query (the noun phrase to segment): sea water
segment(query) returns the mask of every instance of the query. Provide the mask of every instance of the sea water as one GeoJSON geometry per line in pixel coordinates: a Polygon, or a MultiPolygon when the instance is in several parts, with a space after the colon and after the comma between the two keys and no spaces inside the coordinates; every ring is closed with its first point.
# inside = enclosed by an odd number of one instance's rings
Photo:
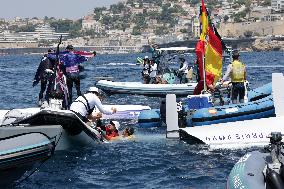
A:
{"type": "MultiPolygon", "coordinates": [[[[30,177],[15,187],[18,188],[176,188],[213,189],[225,187],[227,177],[230,171],[239,158],[252,149],[232,150],[208,150],[206,146],[200,145],[190,145],[178,140],[170,140],[165,138],[165,128],[144,129],[139,127],[136,120],[121,122],[122,127],[131,126],[135,127],[136,139],[131,141],[122,141],[105,144],[97,144],[83,148],[74,148],[67,151],[55,152],[54,156],[46,162],[30,177]]],[[[36,106],[40,86],[32,87],[33,78],[40,60],[41,55],[1,55],[0,60],[0,109],[25,108],[36,106]]],[[[97,77],[112,77],[116,81],[141,81],[141,67],[136,64],[136,58],[143,54],[124,54],[120,55],[99,55],[89,62],[84,63],[86,78],[81,81],[82,92],[95,85],[97,77]]],[[[284,52],[250,52],[241,54],[241,59],[247,66],[247,76],[251,88],[259,87],[271,81],[271,73],[276,72],[284,73],[284,52]]],[[[154,108],[158,108],[161,100],[155,97],[147,97],[135,95],[112,95],[104,98],[103,103],[108,104],[135,104],[148,105],[154,108]]],[[[190,55],[188,61],[192,63],[195,57],[190,55]]],[[[170,65],[177,69],[180,65],[170,65]]]]}

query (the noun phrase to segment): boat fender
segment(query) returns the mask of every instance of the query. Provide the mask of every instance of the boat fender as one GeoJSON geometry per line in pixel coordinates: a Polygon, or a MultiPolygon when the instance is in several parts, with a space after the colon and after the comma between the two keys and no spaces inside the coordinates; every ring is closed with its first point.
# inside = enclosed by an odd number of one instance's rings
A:
{"type": "Polygon", "coordinates": [[[266,174],[266,182],[269,187],[266,188],[281,189],[283,189],[284,187],[284,183],[281,178],[279,174],[273,170],[271,168],[267,167],[266,174]]]}

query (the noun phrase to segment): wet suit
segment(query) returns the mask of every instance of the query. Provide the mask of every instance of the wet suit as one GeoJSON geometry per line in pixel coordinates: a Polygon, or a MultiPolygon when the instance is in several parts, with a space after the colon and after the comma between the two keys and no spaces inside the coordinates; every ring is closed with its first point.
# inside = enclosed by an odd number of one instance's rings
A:
{"type": "Polygon", "coordinates": [[[49,59],[49,55],[44,55],[46,56],[42,57],[41,61],[37,69],[37,71],[34,78],[33,87],[39,83],[40,80],[41,82],[41,87],[39,95],[39,100],[42,100],[44,91],[46,90],[45,99],[47,102],[49,99],[49,95],[52,88],[54,82],[52,73],[50,72],[49,71],[49,70],[52,71],[54,67],[55,62],[54,59],[50,58],[49,59]],[[46,88],[47,85],[47,90],[46,88]]]}

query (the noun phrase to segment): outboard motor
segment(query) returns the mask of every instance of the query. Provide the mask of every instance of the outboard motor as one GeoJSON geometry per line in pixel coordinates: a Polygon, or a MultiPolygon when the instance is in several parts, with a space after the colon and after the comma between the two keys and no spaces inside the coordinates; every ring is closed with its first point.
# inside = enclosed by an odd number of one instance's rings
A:
{"type": "Polygon", "coordinates": [[[264,168],[265,179],[267,184],[267,188],[276,189],[283,189],[284,187],[284,183],[282,179],[281,178],[281,172],[284,172],[283,171],[283,165],[280,161],[279,159],[281,155],[281,147],[283,143],[281,142],[282,138],[282,134],[279,132],[272,132],[270,136],[269,135],[270,140],[271,154],[272,162],[266,165],[265,170],[264,168]],[[282,171],[281,170],[282,167],[282,171]]]}
{"type": "Polygon", "coordinates": [[[166,122],[166,99],[162,99],[160,105],[160,116],[161,122],[162,120],[165,124],[166,122]]]}

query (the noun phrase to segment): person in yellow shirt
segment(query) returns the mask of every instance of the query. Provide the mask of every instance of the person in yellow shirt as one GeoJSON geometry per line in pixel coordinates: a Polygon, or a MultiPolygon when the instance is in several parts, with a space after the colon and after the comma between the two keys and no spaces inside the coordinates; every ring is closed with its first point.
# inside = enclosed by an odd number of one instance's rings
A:
{"type": "Polygon", "coordinates": [[[230,78],[231,78],[232,87],[232,91],[231,98],[233,104],[237,104],[238,102],[238,97],[239,99],[239,103],[244,103],[245,91],[245,83],[244,83],[246,79],[246,69],[245,64],[242,63],[239,59],[239,52],[238,50],[234,50],[232,53],[232,57],[233,59],[232,63],[228,65],[227,70],[221,81],[222,83],[230,78]]]}

